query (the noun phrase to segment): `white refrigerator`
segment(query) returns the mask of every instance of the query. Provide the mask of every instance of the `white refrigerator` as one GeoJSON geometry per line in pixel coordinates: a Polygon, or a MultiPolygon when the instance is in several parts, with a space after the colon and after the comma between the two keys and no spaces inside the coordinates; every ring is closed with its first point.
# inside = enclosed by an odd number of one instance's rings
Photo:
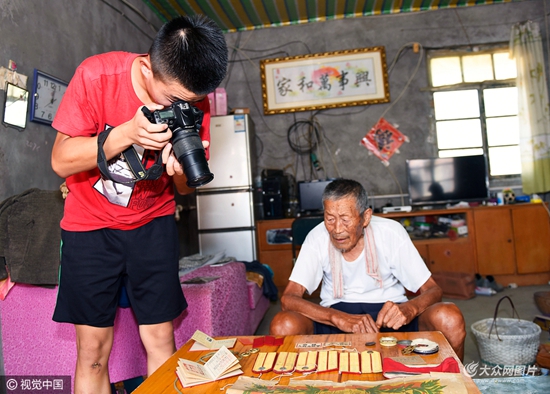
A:
{"type": "Polygon", "coordinates": [[[200,253],[204,255],[216,254],[222,251],[228,256],[234,257],[240,261],[252,261],[257,259],[256,247],[254,198],[252,169],[255,165],[254,134],[253,125],[248,114],[219,116],[212,117],[210,130],[211,138],[209,167],[215,178],[209,183],[197,189],[197,204],[199,243],[200,253]]]}

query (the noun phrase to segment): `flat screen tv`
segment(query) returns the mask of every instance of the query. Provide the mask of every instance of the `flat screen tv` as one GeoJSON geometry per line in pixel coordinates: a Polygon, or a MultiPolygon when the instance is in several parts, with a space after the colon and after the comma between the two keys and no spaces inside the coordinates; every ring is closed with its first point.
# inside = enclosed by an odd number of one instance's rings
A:
{"type": "Polygon", "coordinates": [[[483,201],[489,199],[489,187],[487,161],[485,155],[469,156],[445,158],[410,159],[406,161],[410,204],[414,206],[444,204],[449,203],[483,201]]]}

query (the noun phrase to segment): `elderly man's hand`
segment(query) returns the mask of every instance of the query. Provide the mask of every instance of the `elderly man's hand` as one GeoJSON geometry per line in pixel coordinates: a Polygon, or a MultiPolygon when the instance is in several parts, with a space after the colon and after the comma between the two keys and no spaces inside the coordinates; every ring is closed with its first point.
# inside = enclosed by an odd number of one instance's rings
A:
{"type": "Polygon", "coordinates": [[[332,320],[335,326],[344,332],[349,333],[375,333],[379,332],[379,329],[371,316],[367,314],[363,315],[357,315],[349,314],[339,311],[333,316],[332,320]]]}
{"type": "Polygon", "coordinates": [[[407,303],[397,304],[388,300],[384,305],[380,311],[377,318],[376,324],[378,328],[385,327],[390,328],[396,330],[412,321],[415,316],[415,313],[412,307],[407,303]]]}

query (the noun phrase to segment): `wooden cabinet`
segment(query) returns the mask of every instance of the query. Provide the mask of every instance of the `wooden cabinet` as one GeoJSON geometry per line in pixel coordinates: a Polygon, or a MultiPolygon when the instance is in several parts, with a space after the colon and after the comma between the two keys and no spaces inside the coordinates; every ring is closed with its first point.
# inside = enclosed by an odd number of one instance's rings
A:
{"type": "Polygon", "coordinates": [[[476,239],[476,246],[478,269],[480,275],[492,275],[515,274],[515,250],[513,240],[514,236],[512,228],[510,209],[503,206],[497,207],[488,207],[488,209],[477,209],[474,213],[474,218],[478,235],[476,239]]]}
{"type": "MultiPolygon", "coordinates": [[[[427,258],[425,261],[431,272],[460,272],[471,273],[475,271],[475,253],[473,243],[470,236],[456,239],[455,241],[445,240],[433,240],[438,242],[432,242],[427,245],[427,258]]],[[[413,242],[417,248],[420,246],[413,242]]]]}
{"type": "Polygon", "coordinates": [[[431,272],[440,272],[444,271],[453,272],[463,272],[470,273],[475,272],[475,248],[473,239],[475,232],[471,208],[457,208],[455,209],[431,210],[402,213],[378,214],[378,216],[389,218],[400,221],[407,219],[414,222],[418,220],[431,223],[437,222],[438,218],[442,217],[456,219],[463,219],[468,229],[468,233],[452,241],[449,237],[437,238],[413,239],[413,243],[431,272]]]}
{"type": "Polygon", "coordinates": [[[523,207],[518,206],[511,208],[513,229],[515,245],[515,253],[517,269],[517,274],[541,273],[550,271],[550,218],[540,203],[523,207]]]}
{"type": "Polygon", "coordinates": [[[539,204],[518,204],[509,206],[487,207],[474,210],[475,223],[477,232],[476,242],[478,270],[481,275],[504,275],[505,280],[512,276],[511,280],[519,284],[540,284],[547,283],[550,270],[550,218],[543,206],[539,204]]]}
{"type": "Polygon", "coordinates": [[[274,273],[274,282],[278,289],[280,296],[285,289],[293,267],[292,258],[291,229],[293,218],[286,219],[266,220],[257,221],[256,226],[259,257],[259,261],[263,264],[270,266],[274,273]]]}

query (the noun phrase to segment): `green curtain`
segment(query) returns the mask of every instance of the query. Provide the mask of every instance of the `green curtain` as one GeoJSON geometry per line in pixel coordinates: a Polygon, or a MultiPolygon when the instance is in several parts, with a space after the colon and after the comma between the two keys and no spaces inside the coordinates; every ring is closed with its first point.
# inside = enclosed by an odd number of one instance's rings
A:
{"type": "Polygon", "coordinates": [[[523,191],[526,194],[550,192],[550,117],[547,81],[546,77],[541,36],[538,24],[531,21],[515,24],[512,29],[510,44],[511,56],[515,58],[517,67],[517,80],[520,130],[520,146],[522,166],[522,175],[523,191]]]}

